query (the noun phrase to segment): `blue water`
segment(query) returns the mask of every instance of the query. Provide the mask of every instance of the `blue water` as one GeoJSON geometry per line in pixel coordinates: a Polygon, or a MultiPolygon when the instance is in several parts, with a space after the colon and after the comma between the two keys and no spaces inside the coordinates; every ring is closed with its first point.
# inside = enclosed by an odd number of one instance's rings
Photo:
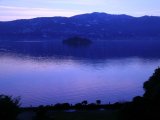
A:
{"type": "Polygon", "coordinates": [[[143,84],[152,74],[155,68],[157,68],[160,64],[160,56],[158,52],[156,52],[159,48],[157,42],[154,47],[154,45],[148,43],[144,48],[139,43],[137,48],[136,45],[130,44],[126,43],[126,44],[111,43],[111,42],[97,46],[94,45],[87,48],[68,48],[62,45],[61,46],[46,43],[42,43],[34,42],[33,44],[26,42],[22,44],[23,43],[12,42],[14,43],[0,44],[0,94],[12,95],[13,97],[20,96],[21,100],[22,106],[30,106],[49,105],[58,103],[62,103],[66,102],[74,104],[80,102],[84,100],[88,100],[88,102],[95,102],[98,98],[104,103],[109,103],[129,101],[135,96],[139,95],[143,95],[143,84]]]}
{"type": "Polygon", "coordinates": [[[0,57],[0,92],[4,94],[16,96],[21,96],[22,106],[37,106],[41,104],[48,105],[58,103],[68,102],[73,104],[79,102],[83,100],[87,100],[92,103],[98,99],[101,99],[103,103],[115,102],[119,101],[121,102],[131,100],[134,96],[138,95],[142,95],[144,91],[142,90],[143,82],[147,80],[152,73],[155,68],[160,64],[160,60],[149,60],[137,58],[111,59],[103,61],[99,61],[96,63],[89,63],[84,61],[78,60],[65,59],[61,60],[56,60],[55,58],[41,59],[32,58],[32,57],[23,58],[11,55],[12,56],[4,55],[0,57]]]}

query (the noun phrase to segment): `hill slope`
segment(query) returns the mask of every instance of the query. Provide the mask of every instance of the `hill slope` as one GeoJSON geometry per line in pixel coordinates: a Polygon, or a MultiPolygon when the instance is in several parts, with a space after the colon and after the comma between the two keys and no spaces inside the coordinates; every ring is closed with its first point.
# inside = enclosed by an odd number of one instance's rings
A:
{"type": "Polygon", "coordinates": [[[9,37],[7,36],[14,37],[46,37],[57,37],[64,36],[62,37],[78,36],[100,38],[110,39],[125,38],[126,38],[146,37],[147,38],[160,37],[160,17],[152,16],[135,17],[124,15],[114,15],[103,13],[89,13],[91,14],[86,14],[78,15],[71,17],[63,17],[37,18],[26,20],[18,20],[7,22],[0,22],[0,38],[9,37]]]}

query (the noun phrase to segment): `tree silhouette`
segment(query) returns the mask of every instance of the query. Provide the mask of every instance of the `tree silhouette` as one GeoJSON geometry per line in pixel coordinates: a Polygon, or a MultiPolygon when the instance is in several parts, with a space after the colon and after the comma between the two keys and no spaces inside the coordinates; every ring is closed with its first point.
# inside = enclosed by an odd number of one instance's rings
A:
{"type": "Polygon", "coordinates": [[[124,113],[125,111],[125,115],[127,119],[128,120],[149,120],[160,119],[160,109],[159,111],[160,105],[160,68],[157,68],[153,74],[149,79],[149,80],[144,83],[143,87],[145,91],[144,95],[141,97],[139,96],[135,97],[131,103],[126,106],[124,113]]]}
{"type": "Polygon", "coordinates": [[[84,46],[88,46],[93,42],[89,39],[76,36],[74,37],[73,37],[63,40],[63,44],[65,44],[69,46],[76,47],[84,46]]]}
{"type": "Polygon", "coordinates": [[[160,102],[160,68],[157,68],[154,73],[149,79],[149,80],[145,82],[143,87],[145,91],[144,98],[149,101],[156,102],[160,102]]]}
{"type": "Polygon", "coordinates": [[[101,100],[96,100],[96,104],[99,105],[101,104],[101,100]]]}
{"type": "Polygon", "coordinates": [[[85,99],[83,102],[82,100],[82,105],[87,105],[88,103],[87,99],[86,101],[85,99]]]}
{"type": "Polygon", "coordinates": [[[16,120],[16,118],[19,112],[19,110],[20,102],[19,104],[20,98],[12,98],[11,96],[1,95],[0,96],[0,120],[16,120]]]}

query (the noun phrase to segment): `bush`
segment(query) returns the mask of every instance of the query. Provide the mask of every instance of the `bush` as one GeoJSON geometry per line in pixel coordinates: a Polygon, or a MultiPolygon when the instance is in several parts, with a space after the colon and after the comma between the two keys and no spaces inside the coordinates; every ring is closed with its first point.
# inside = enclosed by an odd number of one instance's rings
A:
{"type": "Polygon", "coordinates": [[[19,108],[20,104],[19,102],[20,100],[19,96],[18,98],[12,98],[11,96],[1,95],[0,96],[0,120],[16,120],[16,118],[19,112],[19,108]]]}

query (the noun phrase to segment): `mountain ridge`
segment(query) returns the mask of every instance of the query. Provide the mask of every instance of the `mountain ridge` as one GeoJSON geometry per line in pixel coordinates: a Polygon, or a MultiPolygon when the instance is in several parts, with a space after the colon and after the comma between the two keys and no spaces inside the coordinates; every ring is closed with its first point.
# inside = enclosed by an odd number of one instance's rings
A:
{"type": "Polygon", "coordinates": [[[62,36],[64,37],[77,36],[100,38],[111,39],[125,38],[142,37],[150,38],[155,37],[160,37],[160,17],[158,16],[149,16],[135,17],[123,14],[118,15],[103,13],[93,12],[95,13],[92,13],[82,14],[70,17],[41,17],[30,19],[24,19],[4,22],[0,22],[0,39],[7,37],[10,35],[10,37],[34,37],[32,36],[41,37],[46,37],[46,38],[62,36]]]}
{"type": "Polygon", "coordinates": [[[135,18],[140,18],[149,17],[153,17],[160,18],[160,16],[159,16],[145,15],[137,17],[125,14],[111,14],[103,12],[94,12],[90,13],[79,14],[69,17],[61,16],[47,17],[38,17],[27,19],[19,19],[7,21],[0,21],[0,22],[4,23],[7,22],[11,22],[24,20],[28,20],[41,19],[45,18],[49,19],[56,18],[73,18],[78,16],[91,15],[99,14],[100,16],[100,14],[103,15],[101,14],[106,15],[119,16],[123,16],[135,18]]]}

